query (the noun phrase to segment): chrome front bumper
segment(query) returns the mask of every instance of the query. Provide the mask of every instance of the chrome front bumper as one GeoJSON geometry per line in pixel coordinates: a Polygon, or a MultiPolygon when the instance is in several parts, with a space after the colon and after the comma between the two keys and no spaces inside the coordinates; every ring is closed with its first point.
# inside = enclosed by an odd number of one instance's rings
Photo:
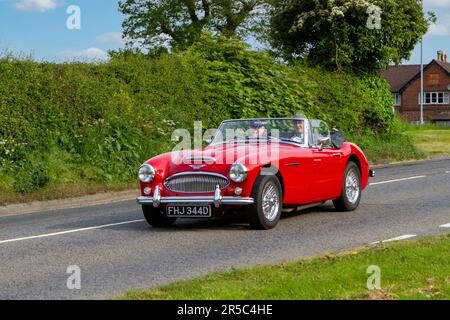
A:
{"type": "Polygon", "coordinates": [[[189,204],[214,205],[217,209],[222,205],[249,205],[254,203],[254,199],[245,197],[222,196],[221,192],[219,187],[216,187],[215,196],[181,196],[165,197],[161,197],[160,192],[160,187],[156,187],[154,192],[153,197],[147,196],[141,196],[137,198],[137,202],[142,205],[152,205],[156,208],[163,204],[178,204],[180,205],[185,204],[189,204]]]}

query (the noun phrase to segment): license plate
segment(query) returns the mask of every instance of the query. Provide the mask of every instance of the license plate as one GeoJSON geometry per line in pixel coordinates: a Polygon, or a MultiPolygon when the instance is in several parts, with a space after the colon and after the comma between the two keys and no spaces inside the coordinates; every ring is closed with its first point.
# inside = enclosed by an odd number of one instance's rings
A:
{"type": "Polygon", "coordinates": [[[166,209],[166,213],[168,217],[196,217],[194,218],[201,217],[211,217],[211,206],[167,206],[166,209]]]}

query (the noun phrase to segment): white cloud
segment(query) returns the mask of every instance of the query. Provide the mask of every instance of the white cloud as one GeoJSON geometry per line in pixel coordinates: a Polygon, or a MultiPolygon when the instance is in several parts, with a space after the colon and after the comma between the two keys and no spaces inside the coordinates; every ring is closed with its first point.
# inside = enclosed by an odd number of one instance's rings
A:
{"type": "Polygon", "coordinates": [[[98,48],[89,48],[84,50],[78,51],[63,51],[58,53],[58,56],[69,60],[86,61],[104,61],[108,59],[108,54],[102,50],[98,48]]]}
{"type": "Polygon", "coordinates": [[[450,14],[446,12],[441,12],[438,17],[436,24],[431,24],[428,31],[426,35],[429,36],[450,36],[450,14]]]}
{"type": "Polygon", "coordinates": [[[111,43],[122,46],[123,44],[124,46],[124,41],[122,38],[122,33],[120,32],[111,32],[109,33],[103,34],[96,37],[96,41],[100,43],[111,43]]]}
{"type": "Polygon", "coordinates": [[[56,1],[54,0],[20,0],[19,2],[15,4],[15,8],[20,11],[33,11],[40,12],[42,13],[47,11],[56,9],[57,5],[56,1]]]}
{"type": "Polygon", "coordinates": [[[450,34],[450,27],[446,25],[442,24],[433,24],[431,25],[430,26],[427,35],[428,36],[449,36],[450,34]]]}
{"type": "Polygon", "coordinates": [[[450,0],[424,0],[424,6],[437,7],[450,7],[450,0]]]}

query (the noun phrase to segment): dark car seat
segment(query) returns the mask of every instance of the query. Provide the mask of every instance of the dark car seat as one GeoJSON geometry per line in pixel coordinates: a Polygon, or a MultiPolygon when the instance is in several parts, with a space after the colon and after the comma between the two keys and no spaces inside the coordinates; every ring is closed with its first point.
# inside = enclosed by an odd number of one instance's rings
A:
{"type": "Polygon", "coordinates": [[[344,133],[341,131],[334,131],[330,133],[331,138],[331,142],[334,147],[339,149],[342,148],[343,143],[346,141],[345,138],[344,133]]]}

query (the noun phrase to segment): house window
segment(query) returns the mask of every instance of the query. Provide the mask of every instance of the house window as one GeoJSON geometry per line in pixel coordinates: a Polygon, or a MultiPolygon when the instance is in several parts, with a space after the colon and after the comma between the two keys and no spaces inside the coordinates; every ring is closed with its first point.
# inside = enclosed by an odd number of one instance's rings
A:
{"type": "MultiPolygon", "coordinates": [[[[439,104],[444,105],[448,105],[450,102],[449,97],[449,93],[447,92],[424,92],[424,105],[437,105],[439,104]]],[[[420,92],[418,98],[418,102],[420,105],[420,92]]]]}
{"type": "Polygon", "coordinates": [[[401,106],[401,94],[397,93],[395,93],[393,94],[394,102],[394,106],[401,106]]]}

